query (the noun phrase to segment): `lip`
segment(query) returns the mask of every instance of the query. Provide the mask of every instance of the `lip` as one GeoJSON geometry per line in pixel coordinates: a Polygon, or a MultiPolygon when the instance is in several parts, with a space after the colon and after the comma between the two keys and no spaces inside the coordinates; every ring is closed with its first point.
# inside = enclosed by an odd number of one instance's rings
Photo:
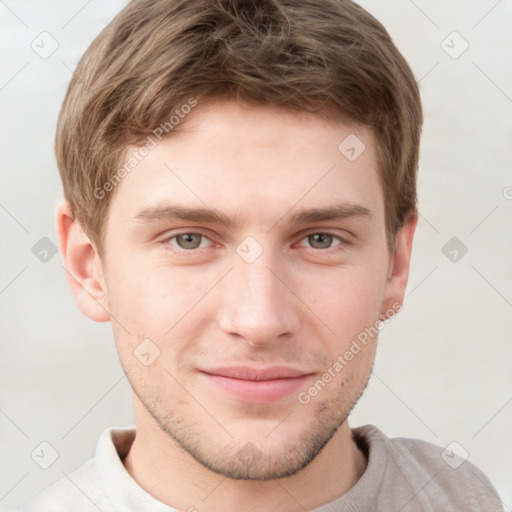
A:
{"type": "Polygon", "coordinates": [[[200,372],[209,382],[226,393],[240,400],[253,403],[266,403],[281,400],[301,387],[314,374],[299,369],[281,366],[262,368],[256,368],[244,366],[228,367],[207,369],[200,372]]]}

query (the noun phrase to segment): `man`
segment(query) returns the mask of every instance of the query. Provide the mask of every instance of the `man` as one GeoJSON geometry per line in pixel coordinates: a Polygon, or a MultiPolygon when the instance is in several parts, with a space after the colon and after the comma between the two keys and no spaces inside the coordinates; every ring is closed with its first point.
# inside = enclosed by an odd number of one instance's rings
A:
{"type": "Polygon", "coordinates": [[[413,237],[417,221],[416,180],[422,113],[418,89],[410,69],[382,26],[358,5],[346,0],[286,3],[275,0],[133,0],[94,41],[75,70],[59,119],[55,149],[66,196],[56,213],[60,244],[70,286],[80,310],[93,321],[111,321],[120,361],[132,387],[136,428],[108,428],[99,440],[95,458],[27,503],[22,511],[275,511],[501,511],[501,502],[488,479],[469,462],[447,465],[440,447],[415,439],[390,439],[374,425],[349,429],[348,416],[369,382],[380,329],[401,309],[408,277],[413,237]]]}

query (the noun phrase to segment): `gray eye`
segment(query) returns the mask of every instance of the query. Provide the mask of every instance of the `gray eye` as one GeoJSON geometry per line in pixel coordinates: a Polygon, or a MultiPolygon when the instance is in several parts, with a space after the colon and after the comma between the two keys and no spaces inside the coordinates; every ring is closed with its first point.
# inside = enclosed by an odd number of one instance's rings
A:
{"type": "Polygon", "coordinates": [[[173,238],[176,238],[177,244],[180,248],[185,249],[194,249],[199,247],[201,243],[201,238],[203,235],[195,233],[187,233],[179,235],[173,238]],[[194,239],[195,236],[195,241],[194,239]]]}
{"type": "Polygon", "coordinates": [[[316,233],[308,236],[308,241],[313,248],[322,249],[329,248],[333,241],[333,236],[327,233],[316,233]]]}

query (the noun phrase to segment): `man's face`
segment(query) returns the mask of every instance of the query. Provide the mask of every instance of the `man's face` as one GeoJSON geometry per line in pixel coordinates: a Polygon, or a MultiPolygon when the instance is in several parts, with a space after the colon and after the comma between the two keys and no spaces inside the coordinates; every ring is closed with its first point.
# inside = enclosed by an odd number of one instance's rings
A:
{"type": "Polygon", "coordinates": [[[374,325],[393,300],[388,288],[389,255],[386,244],[384,202],[373,140],[368,129],[346,125],[328,126],[318,116],[286,112],[267,107],[244,109],[230,101],[198,105],[185,120],[184,129],[159,143],[115,189],[107,223],[103,266],[106,296],[119,355],[134,392],[161,429],[204,466],[232,478],[267,479],[295,473],[313,459],[346,418],[367,384],[374,359],[376,336],[371,340],[316,393],[307,392],[348,349],[361,332],[374,325]],[[173,208],[212,211],[233,221],[231,226],[212,219],[172,216],[173,208]],[[351,151],[340,152],[338,145],[353,133],[367,148],[354,160],[351,151]],[[304,210],[340,207],[341,216],[323,220],[298,214],[304,210]]]}

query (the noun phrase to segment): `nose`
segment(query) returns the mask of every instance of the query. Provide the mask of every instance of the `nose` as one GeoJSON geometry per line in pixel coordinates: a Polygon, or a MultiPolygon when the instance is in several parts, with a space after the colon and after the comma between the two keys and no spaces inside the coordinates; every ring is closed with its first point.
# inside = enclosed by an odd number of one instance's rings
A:
{"type": "Polygon", "coordinates": [[[218,310],[218,320],[222,330],[231,335],[237,335],[251,345],[256,346],[263,346],[271,344],[281,336],[297,333],[299,328],[300,313],[299,309],[300,305],[292,290],[293,286],[288,282],[285,273],[281,272],[277,263],[277,258],[271,256],[270,251],[264,251],[255,262],[248,263],[236,255],[234,267],[223,283],[221,303],[218,310]]]}

